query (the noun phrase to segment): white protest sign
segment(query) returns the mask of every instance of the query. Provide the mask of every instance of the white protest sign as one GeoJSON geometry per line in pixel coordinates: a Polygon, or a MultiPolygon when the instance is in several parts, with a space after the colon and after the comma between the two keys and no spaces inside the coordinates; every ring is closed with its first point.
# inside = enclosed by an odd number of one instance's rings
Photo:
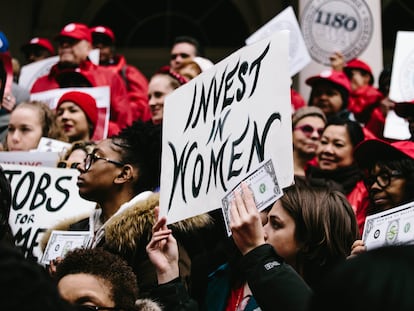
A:
{"type": "Polygon", "coordinates": [[[414,32],[410,31],[398,31],[397,33],[393,59],[391,79],[389,96],[392,101],[399,102],[411,102],[414,98],[414,32]]]}
{"type": "Polygon", "coordinates": [[[74,217],[91,213],[95,206],[95,203],[80,198],[76,183],[79,172],[74,169],[53,168],[45,167],[17,165],[3,165],[4,172],[11,184],[12,192],[12,206],[10,212],[9,222],[16,240],[16,243],[22,247],[27,257],[33,257],[40,262],[42,255],[42,251],[39,244],[45,231],[60,222],[74,217]]]}
{"type": "Polygon", "coordinates": [[[410,138],[411,136],[409,129],[409,125],[408,121],[403,118],[399,117],[395,112],[394,110],[390,110],[387,114],[385,121],[384,131],[383,133],[384,137],[392,139],[401,140],[406,140],[410,138]]]}
{"type": "Polygon", "coordinates": [[[102,86],[100,87],[85,87],[65,88],[61,88],[40,92],[35,93],[31,93],[30,98],[32,100],[36,100],[44,102],[48,104],[51,109],[55,109],[58,101],[61,96],[65,93],[74,90],[82,92],[87,93],[93,97],[96,101],[98,109],[98,118],[97,123],[94,134],[91,140],[99,140],[103,139],[107,137],[110,113],[110,90],[109,86],[102,86]]]}
{"type": "MultiPolygon", "coordinates": [[[[383,68],[382,41],[381,0],[299,0],[299,4],[300,24],[305,42],[312,59],[311,63],[300,72],[299,79],[299,91],[305,100],[309,99],[310,87],[306,85],[305,80],[310,77],[318,74],[324,70],[330,68],[330,63],[329,56],[338,51],[344,55],[346,62],[354,58],[358,58],[369,64],[372,69],[374,77],[378,77],[383,68]]],[[[378,83],[376,78],[374,83],[378,83]]]]}
{"type": "Polygon", "coordinates": [[[246,40],[246,44],[251,44],[263,39],[278,31],[285,30],[290,31],[289,44],[289,52],[290,76],[293,76],[306,66],[311,60],[309,53],[302,35],[300,27],[295,15],[293,8],[289,6],[268,22],[248,38],[246,40]]]}
{"type": "Polygon", "coordinates": [[[368,250],[380,247],[395,245],[414,244],[414,201],[382,212],[380,212],[366,217],[363,235],[362,240],[363,238],[364,243],[368,250]]]}
{"type": "Polygon", "coordinates": [[[27,165],[32,166],[39,166],[56,167],[57,163],[59,159],[59,152],[46,152],[38,151],[40,152],[18,151],[2,151],[0,154],[0,163],[5,164],[27,165]]]}
{"type": "Polygon", "coordinates": [[[25,65],[21,67],[21,70],[18,84],[27,90],[31,90],[34,83],[39,77],[49,74],[51,67],[56,64],[59,60],[59,56],[54,56],[48,58],[25,65]]]}
{"type": "Polygon", "coordinates": [[[167,215],[167,221],[171,223],[222,207],[222,199],[228,191],[232,189],[266,160],[272,160],[279,184],[282,188],[293,183],[293,167],[290,90],[290,79],[288,59],[289,31],[282,31],[254,44],[242,48],[176,90],[167,97],[164,107],[162,157],[160,196],[160,215],[167,215]]]}

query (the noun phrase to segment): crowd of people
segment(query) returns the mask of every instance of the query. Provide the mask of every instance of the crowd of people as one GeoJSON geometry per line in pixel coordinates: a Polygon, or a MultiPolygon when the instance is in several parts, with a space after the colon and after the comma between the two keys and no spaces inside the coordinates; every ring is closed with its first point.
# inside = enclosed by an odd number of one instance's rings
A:
{"type": "Polygon", "coordinates": [[[79,23],[69,23],[55,37],[57,50],[48,38],[33,38],[21,47],[27,64],[58,56],[58,60],[46,75],[37,77],[30,90],[13,89],[4,93],[0,115],[2,151],[31,151],[36,149],[41,138],[45,137],[69,143],[72,147],[62,155],[55,167],[78,170],[77,187],[82,198],[97,204],[91,213],[59,223],[43,235],[42,248],[46,246],[52,230],[89,231],[92,237],[85,248],[75,249],[43,266],[24,257],[16,246],[8,220],[13,192],[4,173],[0,168],[0,282],[7,291],[2,292],[8,310],[42,309],[47,310],[227,310],[302,310],[341,309],[363,310],[376,305],[375,309],[413,310],[414,303],[409,291],[414,283],[410,262],[414,249],[409,246],[390,246],[368,251],[362,239],[366,217],[414,201],[414,101],[395,103],[388,96],[391,72],[384,69],[379,78],[379,88],[374,87],[375,78],[369,64],[360,59],[345,60],[340,51],[331,55],[331,69],[316,73],[305,81],[311,88],[309,99],[305,101],[295,89],[291,88],[293,165],[294,183],[283,190],[283,196],[259,213],[253,194],[245,183],[236,191],[229,212],[231,236],[227,236],[221,213],[209,212],[166,226],[167,219],[159,216],[163,108],[166,96],[214,65],[204,54],[201,44],[194,37],[178,36],[171,45],[170,58],[148,78],[116,51],[116,36],[112,29],[101,24],[93,27],[79,23]],[[100,115],[97,99],[80,88],[108,86],[110,90],[109,122],[105,138],[97,139],[100,115]],[[386,117],[390,109],[408,121],[411,138],[406,140],[389,139],[383,135],[386,117]],[[60,96],[54,109],[44,102],[30,99],[30,93],[76,87],[60,96]],[[89,56],[93,49],[99,49],[99,64],[92,62],[89,56]]]}

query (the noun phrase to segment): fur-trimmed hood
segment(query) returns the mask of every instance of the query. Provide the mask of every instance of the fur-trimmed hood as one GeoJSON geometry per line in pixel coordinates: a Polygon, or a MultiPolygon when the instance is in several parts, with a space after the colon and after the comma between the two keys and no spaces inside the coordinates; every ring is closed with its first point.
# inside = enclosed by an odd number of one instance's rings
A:
{"type": "MultiPolygon", "coordinates": [[[[151,238],[152,232],[152,228],[155,223],[154,212],[154,208],[159,205],[159,193],[153,193],[147,199],[139,201],[118,214],[109,219],[105,227],[105,247],[120,254],[126,254],[134,251],[139,247],[145,247],[151,238]]],[[[175,232],[191,233],[192,231],[212,225],[214,220],[207,214],[202,214],[170,225],[168,226],[175,232]]],[[[47,230],[44,235],[41,244],[43,250],[45,249],[52,230],[69,230],[70,225],[89,217],[89,215],[81,215],[74,218],[68,219],[47,230]]]]}
{"type": "MultiPolygon", "coordinates": [[[[111,218],[106,225],[105,232],[105,244],[107,248],[115,250],[121,254],[130,252],[140,247],[145,247],[151,238],[152,232],[152,228],[156,221],[154,215],[154,208],[159,205],[159,193],[154,193],[145,200],[139,201],[119,214],[111,218]],[[137,245],[140,243],[144,243],[144,245],[137,245]]],[[[207,214],[203,214],[183,220],[170,225],[169,226],[172,230],[187,233],[213,224],[212,218],[207,214]]]]}

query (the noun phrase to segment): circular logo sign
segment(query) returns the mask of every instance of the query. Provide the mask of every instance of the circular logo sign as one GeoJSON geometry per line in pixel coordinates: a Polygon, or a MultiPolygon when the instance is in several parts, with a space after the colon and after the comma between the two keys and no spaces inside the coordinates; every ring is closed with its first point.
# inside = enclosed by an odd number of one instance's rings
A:
{"type": "Polygon", "coordinates": [[[307,47],[312,58],[317,62],[326,65],[330,65],[329,57],[336,51],[340,51],[344,55],[345,61],[355,58],[365,50],[371,39],[373,31],[373,20],[371,12],[368,6],[364,0],[313,0],[308,3],[303,11],[301,21],[301,28],[307,47]]]}

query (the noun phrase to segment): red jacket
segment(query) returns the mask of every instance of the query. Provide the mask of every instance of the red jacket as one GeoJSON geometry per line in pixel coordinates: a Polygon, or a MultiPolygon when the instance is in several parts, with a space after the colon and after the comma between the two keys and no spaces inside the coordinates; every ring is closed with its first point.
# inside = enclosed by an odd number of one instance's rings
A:
{"type": "Polygon", "coordinates": [[[368,192],[363,182],[364,181],[359,181],[351,192],[346,196],[353,209],[355,213],[358,225],[359,231],[362,238],[362,234],[365,222],[366,215],[366,211],[369,201],[369,197],[368,192]]]}
{"type": "Polygon", "coordinates": [[[383,94],[379,90],[372,86],[367,85],[351,93],[348,110],[352,112],[357,120],[365,124],[364,127],[378,138],[383,138],[383,131],[385,122],[385,118],[382,114],[380,107],[380,102],[383,98],[383,94]]]}
{"type": "MultiPolygon", "coordinates": [[[[108,136],[116,135],[119,130],[132,123],[132,115],[124,82],[123,82],[121,77],[110,70],[101,66],[97,66],[88,60],[81,63],[77,69],[82,73],[86,73],[92,86],[110,86],[110,118],[108,136]]],[[[30,92],[32,93],[45,91],[58,88],[60,87],[55,78],[63,71],[56,63],[51,69],[48,75],[42,76],[35,81],[30,92]]],[[[67,71],[69,69],[63,69],[67,71]]]]}
{"type": "Polygon", "coordinates": [[[151,119],[150,109],[148,102],[148,81],[144,74],[135,67],[126,63],[125,57],[121,55],[116,55],[114,59],[114,63],[109,65],[105,65],[105,67],[110,69],[114,72],[119,74],[126,84],[127,90],[132,112],[132,119],[135,120],[141,119],[139,120],[147,121],[151,119]]]}

